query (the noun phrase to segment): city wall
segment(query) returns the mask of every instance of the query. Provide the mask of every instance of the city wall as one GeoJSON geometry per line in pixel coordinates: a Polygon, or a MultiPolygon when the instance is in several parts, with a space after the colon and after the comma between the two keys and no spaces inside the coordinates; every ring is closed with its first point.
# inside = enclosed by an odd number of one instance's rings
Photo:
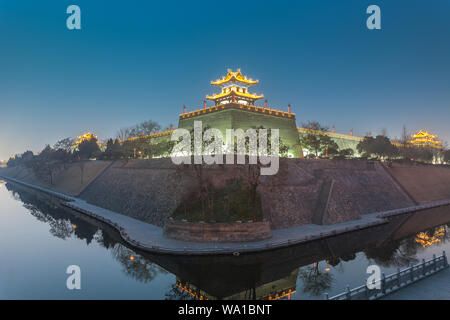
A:
{"type": "Polygon", "coordinates": [[[289,147],[289,152],[295,157],[301,157],[302,154],[294,115],[281,112],[279,111],[235,104],[228,104],[230,105],[213,107],[207,109],[218,109],[218,111],[206,112],[205,113],[201,110],[194,113],[190,113],[181,115],[179,121],[179,128],[192,129],[195,121],[201,121],[211,127],[219,129],[225,138],[226,129],[233,128],[239,128],[246,130],[258,126],[262,126],[267,129],[279,129],[280,138],[285,145],[289,147]],[[260,111],[254,111],[255,108],[260,111]],[[285,114],[285,117],[280,115],[285,114]]]}
{"type": "MultiPolygon", "coordinates": [[[[450,199],[450,168],[428,165],[419,166],[409,165],[388,167],[376,162],[356,160],[295,159],[280,159],[280,170],[276,176],[262,176],[258,190],[261,195],[264,218],[269,222],[272,229],[276,229],[306,224],[330,224],[359,219],[362,215],[375,212],[411,206],[416,203],[450,199]]],[[[92,204],[112,210],[155,225],[162,227],[183,198],[191,191],[198,187],[196,177],[180,174],[169,158],[125,161],[90,161],[84,164],[84,176],[82,185],[80,177],[80,164],[70,165],[55,176],[55,185],[40,181],[26,168],[0,168],[0,174],[77,196],[92,204]]],[[[242,175],[240,170],[232,166],[224,166],[225,168],[211,168],[206,170],[207,176],[215,186],[221,186],[228,179],[242,175]]]]}
{"type": "Polygon", "coordinates": [[[257,241],[271,238],[272,235],[270,225],[267,221],[253,222],[217,223],[195,223],[182,221],[168,220],[164,227],[164,234],[169,237],[174,239],[187,241],[214,242],[230,242],[253,241],[257,241]]]}

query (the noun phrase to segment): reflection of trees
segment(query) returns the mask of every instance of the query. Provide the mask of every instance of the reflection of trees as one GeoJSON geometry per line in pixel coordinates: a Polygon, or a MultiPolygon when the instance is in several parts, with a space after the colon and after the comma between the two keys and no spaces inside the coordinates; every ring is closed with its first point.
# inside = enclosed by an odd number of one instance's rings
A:
{"type": "Polygon", "coordinates": [[[416,263],[418,261],[415,257],[417,250],[417,245],[412,241],[395,241],[380,247],[370,247],[365,249],[364,252],[368,260],[369,259],[373,259],[375,263],[381,266],[388,267],[393,266],[402,267],[407,266],[412,263],[416,263]]]}
{"type": "Polygon", "coordinates": [[[139,255],[135,255],[134,251],[118,243],[112,248],[112,256],[122,264],[124,268],[123,270],[125,274],[141,282],[147,283],[153,280],[158,274],[163,273],[168,273],[157,265],[139,255]],[[134,259],[130,259],[131,256],[134,259]]]}
{"type": "Polygon", "coordinates": [[[69,220],[51,220],[53,221],[49,221],[51,227],[50,228],[50,233],[55,236],[62,239],[66,239],[70,237],[73,233],[73,229],[72,225],[69,220]]]}
{"type": "Polygon", "coordinates": [[[147,283],[154,279],[160,273],[166,273],[166,271],[150,261],[140,256],[136,256],[132,250],[117,242],[114,238],[94,224],[83,218],[73,214],[67,209],[59,205],[59,201],[55,201],[54,199],[44,196],[40,192],[31,191],[20,186],[14,185],[7,183],[6,187],[12,194],[16,200],[22,202],[24,207],[39,221],[46,223],[50,226],[50,233],[54,236],[61,239],[66,239],[74,235],[77,239],[85,240],[87,245],[93,241],[106,248],[111,248],[113,256],[120,263],[124,266],[124,273],[139,281],[147,283]],[[134,257],[133,261],[130,260],[130,256],[134,257]]]}
{"type": "Polygon", "coordinates": [[[354,260],[356,258],[356,254],[354,252],[352,253],[346,254],[341,256],[340,258],[341,260],[346,262],[354,260]]]}
{"type": "Polygon", "coordinates": [[[50,233],[56,237],[66,240],[68,238],[72,235],[74,230],[72,223],[67,219],[57,219],[47,214],[45,214],[36,207],[28,203],[29,204],[24,204],[24,207],[27,208],[31,215],[32,215],[39,221],[49,224],[50,228],[50,233]]]}
{"type": "Polygon", "coordinates": [[[300,268],[299,273],[299,277],[301,278],[303,285],[303,292],[313,294],[311,295],[318,296],[323,294],[326,290],[330,288],[334,280],[333,275],[328,272],[321,272],[319,268],[319,263],[316,263],[312,266],[308,266],[304,268],[300,268]]]}
{"type": "Polygon", "coordinates": [[[402,267],[418,263],[419,259],[415,256],[426,247],[450,239],[446,228],[442,231],[443,226],[438,226],[419,233],[416,235],[403,239],[404,240],[393,241],[382,246],[376,247],[368,247],[363,251],[368,259],[373,259],[378,264],[385,267],[393,266],[402,267]],[[437,239],[440,241],[435,241],[429,240],[425,246],[423,241],[418,241],[418,236],[420,235],[419,239],[426,237],[430,239],[437,239]]]}
{"type": "Polygon", "coordinates": [[[327,258],[327,263],[332,266],[335,267],[340,263],[340,258],[338,257],[332,257],[328,259],[327,258]]]}
{"type": "Polygon", "coordinates": [[[165,293],[165,300],[195,300],[194,296],[190,295],[189,293],[184,290],[182,291],[176,284],[172,284],[168,292],[165,293]]]}

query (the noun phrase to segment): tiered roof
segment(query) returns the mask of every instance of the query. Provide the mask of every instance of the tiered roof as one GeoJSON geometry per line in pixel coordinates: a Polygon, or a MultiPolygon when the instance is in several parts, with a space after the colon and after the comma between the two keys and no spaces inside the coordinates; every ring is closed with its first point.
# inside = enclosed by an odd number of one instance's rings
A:
{"type": "Polygon", "coordinates": [[[215,102],[215,104],[232,103],[239,103],[253,105],[255,101],[264,97],[261,93],[261,95],[255,94],[248,92],[248,87],[252,86],[258,83],[260,81],[248,78],[241,73],[240,68],[235,72],[228,68],[228,74],[220,79],[211,82],[212,85],[222,88],[221,92],[217,94],[211,95],[212,96],[207,95],[206,98],[215,102]]]}
{"type": "Polygon", "coordinates": [[[243,75],[239,69],[235,72],[234,73],[231,69],[227,69],[228,74],[220,79],[218,79],[215,81],[211,81],[212,85],[221,87],[226,86],[232,84],[237,84],[243,86],[249,87],[253,85],[257,84],[260,82],[258,80],[254,80],[243,75]]]}
{"type": "Polygon", "coordinates": [[[409,144],[420,147],[431,147],[439,149],[443,148],[442,147],[441,142],[437,139],[437,135],[430,134],[427,131],[421,130],[417,133],[410,136],[414,139],[408,141],[409,144]]]}

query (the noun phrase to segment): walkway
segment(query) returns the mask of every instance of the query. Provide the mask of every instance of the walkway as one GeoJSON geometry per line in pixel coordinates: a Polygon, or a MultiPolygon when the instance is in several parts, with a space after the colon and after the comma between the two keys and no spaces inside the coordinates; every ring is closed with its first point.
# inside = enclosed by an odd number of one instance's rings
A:
{"type": "Polygon", "coordinates": [[[381,300],[450,300],[450,267],[431,276],[411,285],[406,287],[386,296],[381,300]]]}
{"type": "Polygon", "coordinates": [[[114,212],[88,203],[81,199],[63,194],[52,190],[31,184],[12,178],[0,176],[1,178],[47,193],[64,200],[63,205],[93,217],[110,225],[119,231],[124,241],[135,247],[147,251],[160,253],[179,254],[233,254],[237,255],[241,253],[261,251],[284,247],[296,244],[333,236],[340,234],[387,223],[386,217],[427,209],[434,207],[449,205],[450,201],[444,201],[418,206],[362,215],[362,219],[330,225],[320,225],[310,224],[282,229],[272,230],[272,238],[263,241],[219,243],[207,242],[187,242],[166,238],[163,234],[163,229],[119,213],[114,212]]]}

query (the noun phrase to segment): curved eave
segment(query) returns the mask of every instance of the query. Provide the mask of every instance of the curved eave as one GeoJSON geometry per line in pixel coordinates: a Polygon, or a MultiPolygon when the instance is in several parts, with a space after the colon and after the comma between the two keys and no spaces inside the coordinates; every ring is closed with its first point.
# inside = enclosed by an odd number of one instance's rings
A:
{"type": "Polygon", "coordinates": [[[435,139],[438,137],[435,135],[431,134],[426,131],[420,131],[417,133],[410,136],[413,138],[419,139],[424,138],[428,138],[435,139]]]}
{"type": "Polygon", "coordinates": [[[229,79],[224,79],[215,81],[211,81],[211,85],[217,86],[220,87],[226,86],[228,84],[238,84],[243,86],[247,86],[247,87],[255,85],[259,83],[259,81],[258,80],[238,79],[235,77],[233,77],[229,79]]]}
{"type": "Polygon", "coordinates": [[[247,94],[235,91],[230,91],[230,92],[223,94],[219,94],[211,96],[208,96],[207,94],[206,98],[213,101],[219,99],[235,95],[235,96],[249,99],[256,100],[260,99],[264,97],[264,95],[259,95],[247,94]]]}

